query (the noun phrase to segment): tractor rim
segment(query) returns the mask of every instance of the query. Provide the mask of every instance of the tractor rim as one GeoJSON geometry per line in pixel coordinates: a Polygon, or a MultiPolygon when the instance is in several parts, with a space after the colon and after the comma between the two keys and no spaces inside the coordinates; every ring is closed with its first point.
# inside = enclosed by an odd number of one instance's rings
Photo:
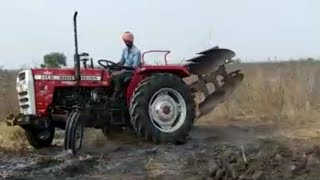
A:
{"type": "Polygon", "coordinates": [[[50,138],[51,134],[49,130],[50,129],[42,129],[44,130],[40,130],[38,134],[38,139],[42,140],[46,140],[50,138]]]}
{"type": "Polygon", "coordinates": [[[75,147],[76,149],[80,149],[81,147],[82,141],[83,129],[81,125],[82,124],[78,124],[76,128],[75,137],[75,147]]]}
{"type": "Polygon", "coordinates": [[[183,125],[186,118],[186,103],[182,95],[177,91],[171,88],[163,88],[159,90],[151,97],[149,104],[149,116],[153,125],[159,130],[162,132],[169,133],[175,132],[177,130],[183,125]]]}

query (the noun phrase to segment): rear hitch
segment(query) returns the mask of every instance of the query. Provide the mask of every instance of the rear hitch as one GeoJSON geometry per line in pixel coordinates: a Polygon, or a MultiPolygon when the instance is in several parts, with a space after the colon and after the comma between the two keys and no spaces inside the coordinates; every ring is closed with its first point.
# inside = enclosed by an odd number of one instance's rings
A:
{"type": "MultiPolygon", "coordinates": [[[[207,114],[213,110],[218,104],[222,103],[225,99],[231,95],[238,86],[242,80],[243,80],[244,76],[239,70],[237,70],[228,74],[220,81],[224,84],[220,85],[216,85],[213,83],[215,87],[215,91],[212,94],[205,96],[205,100],[200,103],[199,106],[200,115],[198,116],[200,117],[207,114]]],[[[216,76],[215,78],[211,77],[212,79],[216,79],[216,76]]]]}
{"type": "Polygon", "coordinates": [[[218,104],[223,102],[226,98],[232,94],[232,93],[243,79],[245,75],[238,70],[228,73],[226,70],[225,65],[234,62],[232,59],[235,55],[234,51],[227,49],[222,49],[216,46],[201,52],[196,54],[199,56],[187,60],[188,64],[184,65],[189,69],[190,73],[198,76],[198,81],[194,82],[189,85],[193,93],[200,92],[204,94],[205,98],[198,106],[200,113],[197,117],[200,117],[207,114],[215,108],[218,104]],[[214,86],[214,92],[210,94],[207,85],[208,83],[212,83],[214,86]],[[218,81],[218,76],[222,76],[222,80],[218,81]]]}

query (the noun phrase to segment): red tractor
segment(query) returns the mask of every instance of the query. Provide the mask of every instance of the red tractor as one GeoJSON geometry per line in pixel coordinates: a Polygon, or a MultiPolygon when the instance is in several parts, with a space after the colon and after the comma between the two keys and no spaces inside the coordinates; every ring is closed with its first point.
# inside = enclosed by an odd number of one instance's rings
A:
{"type": "MultiPolygon", "coordinates": [[[[29,143],[36,148],[49,147],[54,139],[55,127],[65,130],[64,148],[75,153],[81,148],[84,127],[101,129],[106,135],[111,129],[127,127],[134,131],[137,136],[145,140],[149,140],[155,143],[182,143],[188,135],[196,118],[209,112],[235,89],[244,76],[239,70],[227,73],[225,67],[235,55],[233,51],[216,47],[201,52],[194,58],[187,60],[187,64],[181,65],[168,65],[165,57],[165,65],[150,65],[144,64],[139,68],[135,70],[133,76],[125,80],[125,85],[122,96],[115,102],[110,99],[113,92],[113,86],[110,80],[112,71],[131,68],[116,65],[113,61],[105,60],[98,60],[99,68],[94,68],[93,61],[87,67],[88,53],[78,53],[77,28],[77,11],[73,16],[74,25],[75,47],[74,68],[68,69],[36,69],[22,70],[17,74],[16,85],[20,111],[19,115],[10,115],[7,119],[8,126],[19,125],[24,129],[29,143]],[[205,99],[201,102],[196,104],[194,94],[198,92],[204,93],[205,99]],[[187,83],[183,79],[193,75],[199,78],[195,83],[187,83]],[[216,90],[210,94],[207,88],[207,83],[212,83],[216,90]],[[80,62],[83,62],[83,68],[80,67],[80,62]],[[222,76],[222,80],[218,80],[218,76],[222,76]],[[198,108],[199,114],[195,113],[198,108]]],[[[149,50],[142,55],[142,61],[145,53],[154,52],[149,50]]],[[[170,51],[154,51],[158,52],[165,52],[170,53],[170,51]]]]}

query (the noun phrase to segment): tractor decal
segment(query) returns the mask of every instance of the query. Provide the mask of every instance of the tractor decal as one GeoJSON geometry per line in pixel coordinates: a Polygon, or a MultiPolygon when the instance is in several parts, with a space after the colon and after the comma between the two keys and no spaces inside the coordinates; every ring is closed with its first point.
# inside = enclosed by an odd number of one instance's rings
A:
{"type": "MultiPolygon", "coordinates": [[[[64,75],[35,75],[34,78],[36,80],[51,80],[68,81],[73,81],[75,80],[75,76],[69,75],[70,76],[64,75]]],[[[81,76],[81,80],[98,81],[102,80],[101,79],[101,76],[92,76],[89,75],[85,76],[81,76]]]]}

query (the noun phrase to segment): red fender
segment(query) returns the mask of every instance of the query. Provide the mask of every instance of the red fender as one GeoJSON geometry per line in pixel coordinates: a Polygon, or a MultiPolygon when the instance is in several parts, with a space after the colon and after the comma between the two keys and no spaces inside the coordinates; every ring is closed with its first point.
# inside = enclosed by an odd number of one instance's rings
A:
{"type": "Polygon", "coordinates": [[[179,65],[165,65],[163,66],[145,66],[136,70],[127,89],[126,94],[127,104],[129,105],[135,89],[143,79],[155,73],[171,73],[183,78],[190,76],[190,74],[187,68],[187,67],[179,65]]]}

